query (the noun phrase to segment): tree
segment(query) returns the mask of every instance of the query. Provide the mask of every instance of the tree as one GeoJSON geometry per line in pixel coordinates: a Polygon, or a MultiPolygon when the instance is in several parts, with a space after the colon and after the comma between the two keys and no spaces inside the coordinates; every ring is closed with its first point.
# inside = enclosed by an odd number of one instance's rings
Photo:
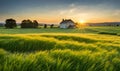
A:
{"type": "Polygon", "coordinates": [[[34,24],[31,20],[27,19],[29,20],[23,20],[21,24],[21,28],[35,28],[34,24]]]}
{"type": "Polygon", "coordinates": [[[44,24],[44,28],[47,28],[47,24],[44,24]]]}
{"type": "Polygon", "coordinates": [[[8,28],[15,28],[17,26],[16,21],[17,20],[11,19],[6,19],[5,23],[6,21],[5,27],[8,28]]]}
{"type": "Polygon", "coordinates": [[[53,28],[54,24],[52,24],[51,23],[50,28],[53,28]]]}
{"type": "Polygon", "coordinates": [[[118,26],[119,26],[119,24],[115,25],[118,26]]]}
{"type": "Polygon", "coordinates": [[[34,26],[34,28],[38,28],[38,23],[35,19],[33,22],[34,26]]]}

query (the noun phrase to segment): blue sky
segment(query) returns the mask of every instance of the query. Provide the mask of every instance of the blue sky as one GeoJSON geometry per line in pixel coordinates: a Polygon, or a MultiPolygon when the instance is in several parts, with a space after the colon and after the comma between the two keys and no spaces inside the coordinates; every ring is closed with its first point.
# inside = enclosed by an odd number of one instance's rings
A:
{"type": "Polygon", "coordinates": [[[120,21],[120,4],[119,6],[120,0],[0,0],[0,21],[3,22],[4,22],[5,19],[9,18],[13,18],[17,20],[17,22],[21,22],[24,19],[29,19],[33,20],[35,19],[39,21],[39,22],[46,23],[58,23],[64,18],[68,19],[70,18],[77,22],[82,19],[88,22],[116,22],[120,21]]]}

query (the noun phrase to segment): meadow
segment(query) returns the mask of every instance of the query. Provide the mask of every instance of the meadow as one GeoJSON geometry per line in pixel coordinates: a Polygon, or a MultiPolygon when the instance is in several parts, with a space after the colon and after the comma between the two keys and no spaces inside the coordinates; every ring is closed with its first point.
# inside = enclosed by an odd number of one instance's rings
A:
{"type": "Polygon", "coordinates": [[[120,31],[120,27],[85,27],[87,28],[73,29],[61,29],[57,28],[49,29],[51,28],[43,29],[44,28],[38,29],[18,29],[20,28],[12,29],[8,29],[0,28],[0,71],[119,71],[120,67],[120,35],[119,37],[120,31]]]}

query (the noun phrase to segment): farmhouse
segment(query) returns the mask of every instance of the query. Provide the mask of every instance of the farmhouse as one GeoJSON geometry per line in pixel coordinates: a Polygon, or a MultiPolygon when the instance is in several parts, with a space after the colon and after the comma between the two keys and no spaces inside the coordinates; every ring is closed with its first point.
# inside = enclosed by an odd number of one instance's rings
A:
{"type": "Polygon", "coordinates": [[[70,19],[63,19],[61,23],[60,21],[60,28],[75,28],[75,23],[70,19]]]}

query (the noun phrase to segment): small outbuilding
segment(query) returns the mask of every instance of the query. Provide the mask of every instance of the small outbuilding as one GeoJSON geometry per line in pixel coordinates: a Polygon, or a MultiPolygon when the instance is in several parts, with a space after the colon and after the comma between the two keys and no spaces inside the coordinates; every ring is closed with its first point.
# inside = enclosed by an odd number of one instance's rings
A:
{"type": "Polygon", "coordinates": [[[75,24],[74,21],[73,21],[70,19],[63,19],[60,23],[60,28],[75,28],[75,24]]]}

